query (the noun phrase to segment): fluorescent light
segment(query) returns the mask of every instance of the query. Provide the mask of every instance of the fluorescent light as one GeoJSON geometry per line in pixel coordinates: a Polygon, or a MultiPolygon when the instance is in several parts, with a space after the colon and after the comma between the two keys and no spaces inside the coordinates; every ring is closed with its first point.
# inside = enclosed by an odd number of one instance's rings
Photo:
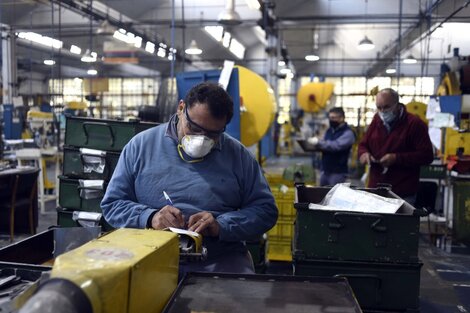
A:
{"type": "Polygon", "coordinates": [[[358,43],[357,49],[364,51],[366,51],[371,50],[375,48],[375,46],[371,40],[366,36],[358,43]]]}
{"type": "Polygon", "coordinates": [[[408,64],[416,64],[417,62],[417,61],[411,54],[403,60],[403,63],[408,64]]]}
{"type": "Polygon", "coordinates": [[[229,48],[229,49],[234,55],[240,59],[243,59],[246,48],[238,41],[234,38],[232,38],[229,48]]]}
{"type": "Polygon", "coordinates": [[[222,40],[223,36],[224,28],[221,26],[205,26],[204,28],[206,32],[210,35],[216,40],[220,42],[222,40]]]}
{"type": "Polygon", "coordinates": [[[307,55],[305,56],[305,60],[312,62],[314,61],[318,61],[320,58],[319,56],[312,54],[311,55],[307,55]]]}
{"type": "Polygon", "coordinates": [[[165,49],[164,49],[160,47],[159,47],[157,51],[157,56],[164,58],[166,56],[166,52],[165,49]]]}
{"type": "Polygon", "coordinates": [[[141,48],[142,44],[142,38],[140,36],[136,36],[134,39],[134,46],[137,48],[141,48]]]}
{"type": "Polygon", "coordinates": [[[250,9],[254,10],[258,10],[260,9],[260,5],[258,1],[259,0],[245,0],[246,3],[250,9]]]}
{"type": "Polygon", "coordinates": [[[77,55],[81,54],[81,48],[75,45],[71,45],[70,52],[74,54],[78,54],[77,55]]]}
{"type": "Polygon", "coordinates": [[[288,74],[292,72],[290,68],[284,68],[280,70],[280,73],[283,74],[288,74]]]}
{"type": "Polygon", "coordinates": [[[281,60],[279,61],[278,62],[278,66],[285,66],[286,65],[285,61],[281,60]]]}
{"type": "Polygon", "coordinates": [[[51,59],[47,59],[42,62],[46,65],[47,65],[51,66],[55,64],[56,62],[53,60],[51,59]]]}
{"type": "Polygon", "coordinates": [[[87,63],[91,63],[96,62],[97,58],[97,56],[96,52],[90,52],[90,51],[88,48],[85,53],[81,58],[81,61],[87,63]]]}
{"type": "Polygon", "coordinates": [[[388,68],[390,69],[386,69],[386,73],[389,74],[395,74],[396,73],[396,69],[392,68],[388,68]]]}
{"type": "Polygon", "coordinates": [[[222,42],[224,47],[228,48],[230,46],[231,34],[229,32],[225,32],[223,36],[222,42]]]}
{"type": "Polygon", "coordinates": [[[192,40],[189,46],[185,51],[186,54],[191,55],[198,55],[202,53],[202,51],[197,45],[195,40],[192,40]]]}
{"type": "Polygon", "coordinates": [[[146,43],[145,50],[146,51],[150,53],[154,53],[155,51],[155,44],[152,42],[149,41],[146,43]]]}
{"type": "Polygon", "coordinates": [[[52,47],[56,49],[58,49],[62,48],[63,44],[63,42],[59,40],[51,38],[52,37],[43,36],[37,33],[31,32],[19,32],[17,36],[22,39],[28,40],[45,46],[52,47]]]}
{"type": "Polygon", "coordinates": [[[87,72],[88,75],[90,75],[94,76],[98,74],[98,71],[97,70],[92,68],[93,69],[88,69],[87,72]]]}

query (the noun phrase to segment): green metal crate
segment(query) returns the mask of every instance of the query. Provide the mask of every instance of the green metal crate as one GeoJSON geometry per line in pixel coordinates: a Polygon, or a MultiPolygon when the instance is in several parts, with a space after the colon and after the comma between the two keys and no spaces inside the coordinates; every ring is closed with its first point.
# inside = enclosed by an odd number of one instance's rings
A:
{"type": "Polygon", "coordinates": [[[59,196],[59,202],[60,206],[66,210],[75,211],[73,210],[92,212],[96,212],[101,213],[100,203],[104,195],[105,189],[105,185],[102,189],[98,188],[88,188],[80,187],[78,179],[70,179],[63,176],[59,176],[60,181],[59,196]],[[91,198],[87,198],[83,195],[83,191],[92,191],[96,194],[91,198]]]}
{"type": "Polygon", "coordinates": [[[420,270],[423,263],[400,263],[358,262],[325,260],[310,260],[294,262],[294,275],[306,276],[341,277],[347,278],[350,285],[362,309],[362,310],[419,312],[419,304],[420,270]]]}
{"type": "Polygon", "coordinates": [[[432,165],[421,166],[420,171],[420,178],[425,179],[445,179],[447,174],[447,170],[446,165],[434,165],[430,164],[432,165]]]}
{"type": "Polygon", "coordinates": [[[453,201],[453,237],[457,240],[465,242],[470,242],[470,180],[462,180],[452,179],[453,201]]]}
{"type": "MultiPolygon", "coordinates": [[[[73,212],[75,211],[68,211],[63,209],[59,207],[59,208],[55,209],[57,210],[57,224],[61,227],[82,227],[84,226],[77,221],[73,219],[73,212]]],[[[101,226],[102,231],[106,231],[104,232],[110,231],[115,229],[105,221],[107,220],[105,220],[103,216],[100,221],[98,226],[101,226]]]]}
{"type": "Polygon", "coordinates": [[[87,118],[67,116],[66,119],[65,145],[86,148],[111,151],[121,151],[133,136],[142,131],[158,125],[154,123],[143,123],[136,120],[128,122],[114,120],[110,120],[87,118]]]}
{"type": "Polygon", "coordinates": [[[109,181],[116,166],[118,162],[120,154],[113,152],[105,152],[104,156],[100,157],[104,162],[105,165],[103,173],[99,173],[95,171],[87,172],[85,170],[86,163],[86,159],[87,154],[82,152],[77,148],[68,147],[64,147],[63,171],[63,175],[71,178],[94,179],[100,179],[109,181]]]}
{"type": "MultiPolygon", "coordinates": [[[[294,258],[298,260],[315,259],[326,259],[360,261],[399,262],[409,263],[418,262],[419,217],[424,214],[424,210],[417,210],[407,203],[402,206],[396,214],[373,214],[341,211],[309,210],[308,203],[320,203],[331,188],[327,187],[314,187],[302,185],[296,185],[296,200],[295,207],[297,211],[294,234],[293,250],[294,258]]],[[[376,189],[362,189],[369,192],[388,197],[398,197],[385,187],[376,189]]]]}

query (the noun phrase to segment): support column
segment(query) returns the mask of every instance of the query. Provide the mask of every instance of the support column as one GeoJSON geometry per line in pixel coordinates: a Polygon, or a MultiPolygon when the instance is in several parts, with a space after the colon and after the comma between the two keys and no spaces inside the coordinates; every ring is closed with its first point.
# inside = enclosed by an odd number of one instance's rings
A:
{"type": "Polygon", "coordinates": [[[13,104],[13,99],[17,94],[17,70],[16,47],[16,37],[13,31],[9,28],[3,28],[2,33],[2,66],[3,88],[3,104],[13,104]]]}

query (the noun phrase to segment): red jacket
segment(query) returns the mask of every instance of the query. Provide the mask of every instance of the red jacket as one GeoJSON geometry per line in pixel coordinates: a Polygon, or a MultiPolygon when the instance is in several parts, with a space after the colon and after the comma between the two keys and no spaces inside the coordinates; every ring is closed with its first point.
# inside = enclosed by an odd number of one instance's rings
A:
{"type": "Polygon", "coordinates": [[[369,152],[375,159],[380,160],[386,153],[395,153],[397,158],[395,163],[383,174],[383,167],[379,164],[375,163],[371,163],[368,187],[374,188],[379,183],[386,183],[392,185],[392,191],[401,197],[404,197],[416,194],[418,189],[420,166],[430,164],[433,159],[433,151],[431,142],[428,133],[427,125],[416,116],[407,112],[405,107],[401,105],[403,109],[403,113],[397,121],[389,134],[380,118],[376,113],[358,148],[358,156],[361,156],[364,152],[369,152]]]}

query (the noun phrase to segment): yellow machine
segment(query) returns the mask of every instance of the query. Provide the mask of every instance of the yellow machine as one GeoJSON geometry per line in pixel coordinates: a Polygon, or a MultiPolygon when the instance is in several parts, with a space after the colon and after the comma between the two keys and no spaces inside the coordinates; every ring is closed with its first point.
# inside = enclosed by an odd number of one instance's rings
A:
{"type": "Polygon", "coordinates": [[[470,132],[460,132],[451,128],[445,128],[445,136],[443,136],[444,141],[443,142],[443,149],[442,153],[444,162],[448,160],[450,156],[454,156],[459,154],[466,155],[470,155],[470,132]]]}
{"type": "Polygon", "coordinates": [[[454,95],[460,95],[461,93],[459,80],[457,76],[457,73],[453,72],[447,72],[441,81],[440,85],[438,86],[436,94],[439,96],[454,95]]]}
{"type": "Polygon", "coordinates": [[[38,291],[23,307],[19,312],[50,312],[51,307],[57,308],[57,312],[130,313],[155,312],[161,312],[177,285],[179,256],[178,237],[175,233],[164,231],[129,229],[119,229],[60,256],[55,261],[51,275],[51,279],[42,284],[38,291]]]}
{"type": "Polygon", "coordinates": [[[259,142],[268,131],[274,120],[276,108],[276,102],[274,96],[274,92],[267,82],[261,76],[250,70],[241,66],[237,66],[239,77],[240,107],[240,132],[241,142],[247,147],[259,142]]]}
{"type": "Polygon", "coordinates": [[[297,100],[301,108],[306,112],[318,113],[320,110],[325,108],[328,100],[329,100],[333,93],[334,87],[334,83],[328,83],[324,82],[322,83],[310,83],[305,85],[300,88],[297,94],[297,100]]]}
{"type": "Polygon", "coordinates": [[[427,105],[424,103],[416,101],[411,101],[410,103],[406,104],[406,111],[417,116],[418,117],[427,124],[428,124],[428,120],[426,119],[426,115],[427,105]]]}

